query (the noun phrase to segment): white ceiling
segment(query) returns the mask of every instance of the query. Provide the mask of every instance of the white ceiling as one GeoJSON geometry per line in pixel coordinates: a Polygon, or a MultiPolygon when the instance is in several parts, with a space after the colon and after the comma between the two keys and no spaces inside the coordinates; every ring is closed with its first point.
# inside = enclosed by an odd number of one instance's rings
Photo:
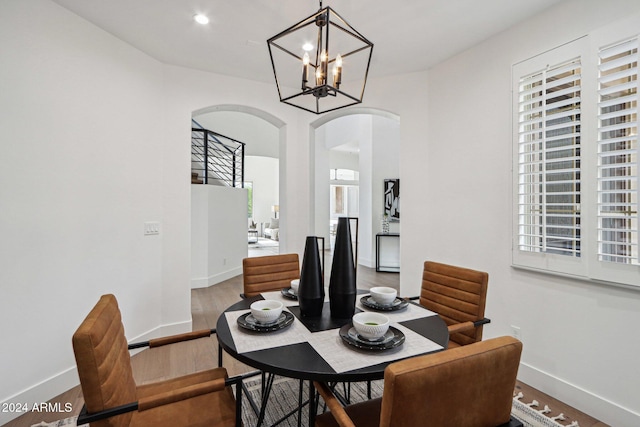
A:
{"type": "MultiPolygon", "coordinates": [[[[319,2],[311,0],[52,0],[153,57],[165,63],[266,82],[274,82],[266,40],[318,10],[319,2]],[[206,27],[195,23],[192,18],[195,13],[205,13],[212,21],[206,27]]],[[[375,44],[369,76],[376,77],[424,70],[466,49],[563,0],[406,0],[385,2],[368,0],[325,0],[322,6],[330,6],[357,30],[375,44]]]]}

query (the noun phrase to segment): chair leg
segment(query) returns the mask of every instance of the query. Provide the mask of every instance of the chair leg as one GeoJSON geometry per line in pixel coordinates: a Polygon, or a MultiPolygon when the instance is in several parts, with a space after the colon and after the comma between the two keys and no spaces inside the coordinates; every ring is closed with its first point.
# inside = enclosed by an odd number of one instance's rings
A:
{"type": "Polygon", "coordinates": [[[309,415],[308,419],[309,419],[308,425],[311,427],[315,426],[315,419],[317,410],[318,400],[313,382],[314,381],[309,381],[309,415]]]}
{"type": "Polygon", "coordinates": [[[236,384],[236,424],[235,422],[236,427],[241,427],[242,425],[242,397],[243,393],[244,383],[245,382],[241,381],[240,382],[236,384]]]}

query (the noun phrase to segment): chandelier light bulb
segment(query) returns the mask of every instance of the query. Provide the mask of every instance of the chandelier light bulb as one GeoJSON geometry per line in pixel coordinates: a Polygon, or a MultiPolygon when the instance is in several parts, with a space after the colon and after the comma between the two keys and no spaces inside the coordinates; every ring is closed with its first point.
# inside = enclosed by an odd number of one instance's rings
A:
{"type": "MultiPolygon", "coordinates": [[[[320,59],[321,63],[320,65],[321,75],[324,78],[326,78],[328,69],[328,56],[327,51],[323,49],[321,53],[320,59]]],[[[319,85],[326,84],[326,81],[321,81],[322,82],[317,84],[319,85]]]]}
{"type": "Polygon", "coordinates": [[[309,64],[310,60],[309,58],[309,54],[305,52],[304,56],[303,57],[303,66],[302,85],[302,89],[303,91],[308,88],[307,87],[309,68],[309,64]]]}
{"type": "Polygon", "coordinates": [[[336,57],[335,63],[333,71],[334,79],[334,86],[337,90],[338,89],[341,83],[342,73],[342,59],[340,54],[339,53],[336,57]]]}
{"type": "Polygon", "coordinates": [[[209,18],[205,15],[201,14],[198,14],[194,15],[194,20],[198,23],[202,25],[205,25],[209,23],[209,18]]]}

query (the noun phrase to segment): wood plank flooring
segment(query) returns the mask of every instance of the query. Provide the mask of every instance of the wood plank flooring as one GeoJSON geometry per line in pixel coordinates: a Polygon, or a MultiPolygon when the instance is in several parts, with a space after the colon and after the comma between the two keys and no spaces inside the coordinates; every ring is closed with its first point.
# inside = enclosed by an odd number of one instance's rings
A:
{"type": "MultiPolygon", "coordinates": [[[[141,384],[179,376],[197,371],[217,367],[218,347],[215,337],[207,338],[139,352],[132,357],[132,365],[136,382],[141,384]]],[[[239,295],[242,291],[242,276],[237,276],[219,284],[206,288],[191,290],[193,329],[215,328],[217,319],[226,307],[239,300],[239,295]]],[[[29,427],[42,421],[50,422],[79,414],[83,403],[82,393],[78,386],[48,401],[52,403],[71,403],[73,408],[72,413],[28,413],[4,425],[4,427],[29,427]]],[[[580,427],[606,427],[607,425],[561,402],[518,381],[517,387],[521,389],[526,397],[526,403],[536,399],[541,403],[542,407],[546,404],[552,408],[554,416],[562,411],[569,421],[578,420],[580,427]]],[[[370,288],[374,286],[388,286],[399,289],[399,275],[392,273],[376,273],[374,269],[359,266],[357,274],[359,288],[370,288]]],[[[237,361],[228,355],[223,355],[223,363],[231,376],[255,370],[237,361]]],[[[327,262],[325,278],[328,287],[331,258],[331,254],[326,255],[327,262]]]]}

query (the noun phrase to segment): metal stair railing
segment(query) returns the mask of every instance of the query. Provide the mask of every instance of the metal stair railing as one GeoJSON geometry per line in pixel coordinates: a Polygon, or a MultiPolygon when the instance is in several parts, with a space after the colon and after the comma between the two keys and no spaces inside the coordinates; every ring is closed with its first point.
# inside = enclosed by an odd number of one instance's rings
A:
{"type": "Polygon", "coordinates": [[[191,155],[192,167],[192,173],[198,173],[204,184],[218,184],[240,188],[244,188],[244,151],[245,143],[236,140],[203,128],[196,121],[192,119],[192,151],[191,155]]]}

